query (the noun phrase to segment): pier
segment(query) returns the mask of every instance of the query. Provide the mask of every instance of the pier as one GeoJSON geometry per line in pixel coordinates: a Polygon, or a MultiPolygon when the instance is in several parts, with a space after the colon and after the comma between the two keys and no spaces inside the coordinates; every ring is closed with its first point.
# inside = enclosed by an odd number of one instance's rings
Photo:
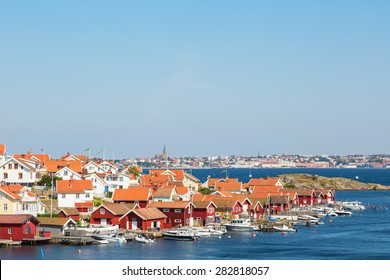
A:
{"type": "Polygon", "coordinates": [[[3,246],[21,246],[22,241],[16,241],[4,239],[0,239],[0,245],[3,246]]]}

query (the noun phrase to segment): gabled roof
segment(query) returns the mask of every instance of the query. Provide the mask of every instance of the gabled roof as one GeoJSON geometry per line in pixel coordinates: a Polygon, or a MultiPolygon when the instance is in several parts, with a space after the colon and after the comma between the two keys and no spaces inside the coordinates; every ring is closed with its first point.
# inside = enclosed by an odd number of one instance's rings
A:
{"type": "Polygon", "coordinates": [[[249,186],[276,186],[280,179],[278,178],[266,178],[268,179],[260,178],[252,178],[248,183],[249,186]]]}
{"type": "Polygon", "coordinates": [[[64,212],[65,215],[70,216],[76,216],[80,215],[80,212],[76,209],[78,208],[72,207],[64,207],[66,208],[61,208],[59,212],[57,214],[61,212],[61,211],[64,212]]]}
{"type": "Polygon", "coordinates": [[[182,201],[164,202],[159,202],[153,201],[146,207],[149,208],[155,207],[158,208],[171,208],[180,209],[184,209],[188,208],[192,203],[193,206],[193,203],[186,201],[182,201]]]}
{"type": "Polygon", "coordinates": [[[23,160],[17,159],[14,157],[13,157],[9,159],[2,164],[0,164],[0,166],[3,166],[9,163],[10,162],[16,162],[21,165],[30,170],[35,171],[35,170],[36,169],[27,162],[23,160]]]}
{"type": "Polygon", "coordinates": [[[257,185],[255,186],[251,186],[250,188],[253,193],[264,193],[275,192],[279,192],[282,188],[281,186],[265,185],[257,185]]]}
{"type": "Polygon", "coordinates": [[[227,191],[216,191],[211,194],[213,195],[219,195],[223,197],[232,197],[233,195],[231,192],[227,191]]]}
{"type": "Polygon", "coordinates": [[[241,202],[238,200],[226,200],[218,199],[214,199],[212,200],[217,207],[217,208],[226,209],[232,209],[237,203],[241,205],[242,206],[241,202]]]}
{"type": "Polygon", "coordinates": [[[113,195],[112,200],[115,201],[149,201],[149,199],[151,195],[151,190],[148,188],[129,187],[131,188],[125,189],[115,189],[113,195]]]}
{"type": "MultiPolygon", "coordinates": [[[[154,207],[146,207],[148,208],[143,208],[133,209],[124,215],[126,216],[132,212],[134,213],[142,219],[145,220],[164,219],[167,217],[167,216],[158,209],[154,207]]],[[[122,216],[120,219],[121,219],[124,217],[122,216]]]]}
{"type": "Polygon", "coordinates": [[[57,192],[62,194],[63,193],[71,193],[75,194],[79,193],[84,193],[89,190],[93,190],[92,180],[57,180],[56,182],[57,188],[57,192]]]}
{"type": "Polygon", "coordinates": [[[81,178],[81,176],[78,172],[74,170],[70,167],[64,167],[62,168],[56,172],[56,174],[62,172],[60,171],[66,170],[77,176],[81,178]]]}
{"type": "MultiPolygon", "coordinates": [[[[114,215],[119,215],[121,216],[125,214],[130,210],[134,208],[128,208],[128,206],[122,203],[105,203],[101,205],[93,212],[95,212],[101,209],[101,208],[105,208],[106,210],[110,212],[114,215]]],[[[134,203],[133,205],[135,205],[134,203]]]]}
{"type": "Polygon", "coordinates": [[[185,195],[189,193],[188,187],[176,187],[176,191],[178,195],[185,195]]]}
{"type": "Polygon", "coordinates": [[[50,160],[45,163],[45,165],[48,173],[49,172],[56,172],[60,170],[61,168],[66,167],[67,167],[74,171],[74,172],[81,173],[82,169],[82,165],[80,161],[68,160],[70,161],[60,160],[50,160]]]}
{"type": "Polygon", "coordinates": [[[152,192],[154,198],[163,198],[163,197],[167,198],[172,196],[176,194],[177,194],[175,188],[169,188],[165,187],[167,188],[160,188],[152,192]]]}
{"type": "Polygon", "coordinates": [[[210,205],[214,205],[215,208],[217,208],[217,205],[212,201],[194,201],[193,203],[195,206],[195,208],[200,209],[205,209],[209,208],[210,205]]]}
{"type": "Polygon", "coordinates": [[[64,218],[60,217],[39,217],[40,225],[41,226],[64,226],[68,224],[69,223],[76,223],[73,219],[68,217],[64,218]]]}
{"type": "MultiPolygon", "coordinates": [[[[25,191],[26,187],[19,185],[6,185],[4,186],[0,186],[0,191],[1,191],[7,195],[14,199],[20,199],[22,198],[21,193],[23,191],[25,191]]],[[[37,198],[37,196],[31,192],[27,190],[27,194],[28,196],[37,198]]]]}
{"type": "Polygon", "coordinates": [[[39,220],[37,218],[30,214],[0,214],[0,224],[24,224],[28,222],[29,221],[34,221],[39,224],[39,220]]]}
{"type": "Polygon", "coordinates": [[[230,179],[230,178],[225,181],[226,182],[220,181],[215,182],[215,188],[213,188],[217,191],[236,191],[241,192],[242,188],[242,183],[237,180],[239,179],[230,179]]]}
{"type": "Polygon", "coordinates": [[[294,192],[298,194],[298,196],[309,196],[314,195],[314,190],[312,189],[294,189],[294,192]]]}

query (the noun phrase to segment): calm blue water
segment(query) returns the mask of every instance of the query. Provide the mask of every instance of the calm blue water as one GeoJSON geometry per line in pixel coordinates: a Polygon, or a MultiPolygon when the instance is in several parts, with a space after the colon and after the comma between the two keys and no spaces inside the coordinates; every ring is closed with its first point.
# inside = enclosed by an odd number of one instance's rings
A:
{"type": "MultiPolygon", "coordinates": [[[[126,260],[130,259],[139,260],[157,260],[198,259],[202,260],[247,259],[290,260],[294,259],[301,260],[363,260],[390,259],[390,196],[390,191],[349,191],[345,192],[337,191],[337,200],[359,200],[365,205],[377,205],[376,211],[370,208],[362,212],[355,212],[353,216],[347,217],[336,217],[324,219],[325,225],[298,228],[298,233],[259,233],[255,235],[248,233],[229,233],[221,238],[215,237],[203,238],[196,242],[175,241],[159,239],[156,244],[145,244],[130,242],[119,246],[115,244],[82,246],[58,245],[30,246],[24,246],[17,248],[0,248],[0,259],[4,260],[8,259],[12,260],[21,259],[29,260],[42,259],[42,251],[45,259],[56,260],[126,260]]],[[[285,169],[276,170],[252,169],[251,174],[255,177],[273,176],[284,173],[307,173],[335,177],[355,178],[357,175],[361,181],[390,185],[390,170],[378,169],[335,170],[285,169]]],[[[211,175],[217,177],[222,177],[218,169],[210,170],[193,170],[193,174],[204,181],[201,176],[211,175]]],[[[248,178],[249,170],[229,169],[229,177],[237,177],[244,181],[248,178]]]]}

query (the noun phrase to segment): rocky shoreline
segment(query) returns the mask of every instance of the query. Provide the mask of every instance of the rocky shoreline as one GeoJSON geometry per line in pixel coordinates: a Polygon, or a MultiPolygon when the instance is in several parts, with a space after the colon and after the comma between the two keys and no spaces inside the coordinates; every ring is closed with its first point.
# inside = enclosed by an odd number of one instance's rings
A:
{"type": "Polygon", "coordinates": [[[278,176],[284,183],[286,188],[309,189],[309,188],[316,189],[322,189],[345,190],[390,190],[390,186],[384,186],[379,184],[369,183],[364,183],[354,180],[343,178],[333,178],[316,175],[304,174],[283,174],[278,176]]]}

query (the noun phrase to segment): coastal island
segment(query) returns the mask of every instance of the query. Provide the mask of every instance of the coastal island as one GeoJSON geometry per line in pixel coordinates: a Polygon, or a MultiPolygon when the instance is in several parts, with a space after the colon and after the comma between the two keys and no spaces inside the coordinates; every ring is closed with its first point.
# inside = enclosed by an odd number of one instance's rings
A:
{"type": "Polygon", "coordinates": [[[386,186],[378,184],[372,183],[364,183],[354,180],[343,178],[334,178],[308,174],[284,174],[277,176],[285,183],[284,188],[309,189],[321,189],[346,190],[389,190],[390,186],[386,186]]]}

